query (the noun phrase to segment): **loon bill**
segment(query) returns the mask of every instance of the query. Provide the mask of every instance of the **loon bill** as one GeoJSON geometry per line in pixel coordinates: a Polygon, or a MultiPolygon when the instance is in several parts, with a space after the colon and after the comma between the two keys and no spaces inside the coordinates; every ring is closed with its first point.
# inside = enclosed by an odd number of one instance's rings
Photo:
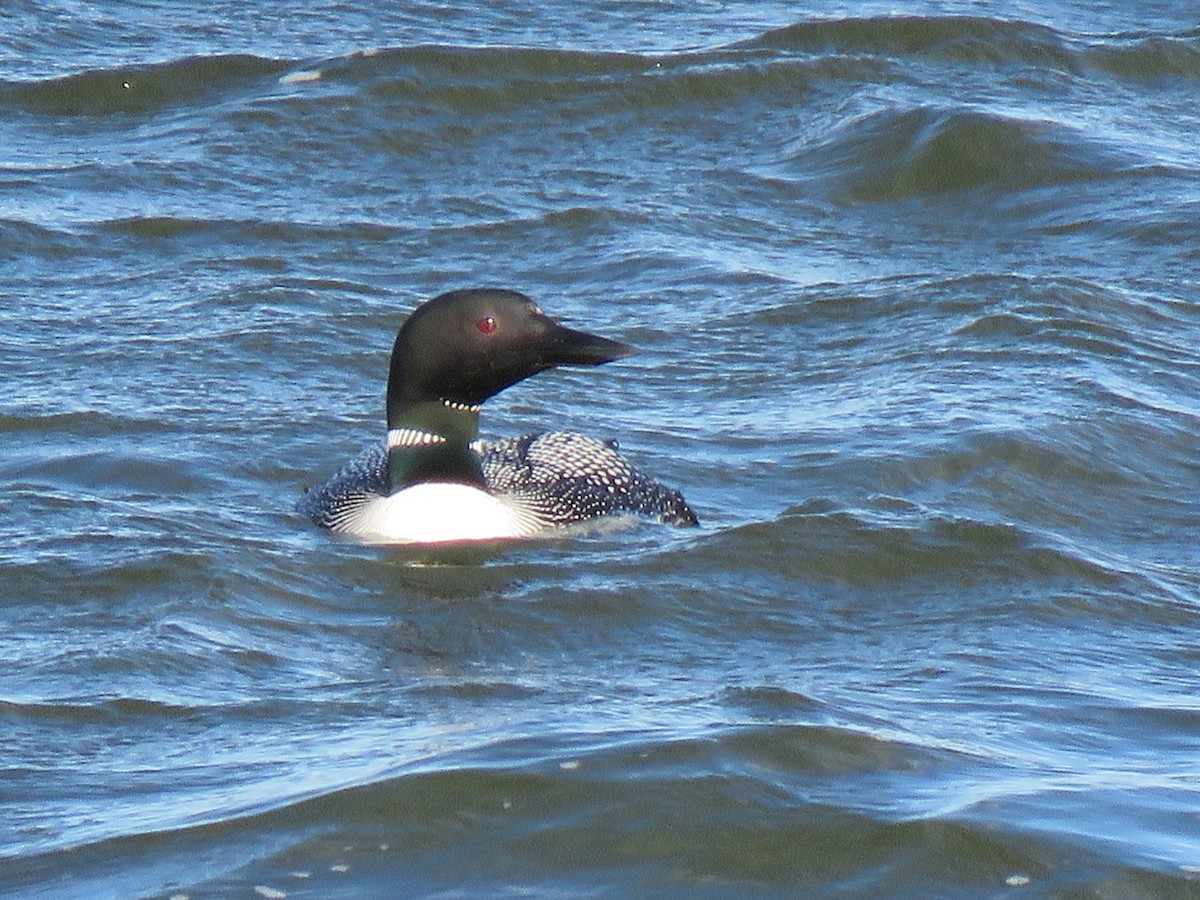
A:
{"type": "Polygon", "coordinates": [[[326,484],[305,492],[297,509],[320,526],[373,543],[429,543],[520,538],[550,532],[565,526],[630,515],[690,527],[699,521],[680,493],[636,471],[612,444],[571,432],[549,432],[489,443],[478,441],[478,416],[485,400],[523,379],[561,365],[600,365],[637,352],[633,346],[564,327],[543,313],[531,299],[515,291],[485,288],[450,291],[418,307],[401,327],[393,346],[387,388],[387,442],[370,448],[341,468],[326,484]]]}

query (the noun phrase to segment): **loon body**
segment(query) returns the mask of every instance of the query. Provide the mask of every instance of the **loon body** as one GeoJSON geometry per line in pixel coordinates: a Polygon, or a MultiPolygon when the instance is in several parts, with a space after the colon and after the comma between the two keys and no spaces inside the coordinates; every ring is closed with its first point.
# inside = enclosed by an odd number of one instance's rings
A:
{"type": "Polygon", "coordinates": [[[552,432],[488,443],[478,441],[478,417],[483,401],[524,378],[559,365],[599,365],[637,352],[632,346],[563,327],[544,314],[528,297],[510,290],[472,289],[444,293],[418,308],[402,326],[393,347],[388,383],[386,443],[368,449],[337,472],[327,483],[304,494],[298,509],[320,526],[376,543],[423,543],[520,538],[613,516],[637,516],[677,525],[695,525],[698,521],[680,493],[641,474],[619,453],[616,446],[576,433],[552,432]]]}

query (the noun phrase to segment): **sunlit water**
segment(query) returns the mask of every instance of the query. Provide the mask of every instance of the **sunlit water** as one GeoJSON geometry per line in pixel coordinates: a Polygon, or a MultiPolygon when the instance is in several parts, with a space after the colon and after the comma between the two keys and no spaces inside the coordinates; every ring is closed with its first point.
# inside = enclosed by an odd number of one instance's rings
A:
{"type": "Polygon", "coordinates": [[[890,5],[661,4],[505,5],[481,12],[426,3],[395,12],[335,5],[16,4],[0,14],[0,433],[0,892],[13,897],[712,896],[1200,896],[1200,490],[1200,36],[1191,6],[1180,4],[914,5],[899,17],[890,5]],[[642,469],[683,490],[704,523],[699,531],[646,527],[507,546],[397,551],[332,540],[292,514],[297,495],[380,435],[388,349],[407,311],[443,289],[483,284],[521,288],[569,324],[636,344],[645,352],[601,369],[547,373],[495,398],[482,419],[490,435],[567,427],[614,439],[642,469]]]}

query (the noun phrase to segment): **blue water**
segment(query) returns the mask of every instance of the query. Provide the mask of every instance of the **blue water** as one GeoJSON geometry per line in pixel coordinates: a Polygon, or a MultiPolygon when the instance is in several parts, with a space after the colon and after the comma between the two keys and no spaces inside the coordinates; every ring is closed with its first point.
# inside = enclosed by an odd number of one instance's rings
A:
{"type": "Polygon", "coordinates": [[[1200,28],[1188,4],[843,4],[631,3],[363,8],[346,5],[8,4],[0,14],[0,892],[15,897],[687,896],[1200,896],[1200,443],[1200,28]],[[612,439],[646,472],[682,490],[704,523],[698,531],[653,526],[486,548],[392,550],[332,539],[293,514],[296,497],[382,434],[387,352],[405,314],[439,291],[477,284],[519,288],[567,324],[639,345],[643,353],[599,369],[547,372],[498,396],[482,414],[489,436],[565,427],[612,439]]]}

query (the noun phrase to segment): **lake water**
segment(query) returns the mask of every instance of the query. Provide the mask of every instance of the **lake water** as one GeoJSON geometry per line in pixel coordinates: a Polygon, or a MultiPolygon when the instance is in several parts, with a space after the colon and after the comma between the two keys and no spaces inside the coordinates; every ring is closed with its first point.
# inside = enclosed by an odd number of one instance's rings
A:
{"type": "Polygon", "coordinates": [[[624,2],[362,5],[315,1],[295,4],[8,3],[0,20],[0,895],[25,898],[827,896],[1200,897],[1200,33],[1193,3],[986,3],[841,4],[624,2]],[[481,284],[520,288],[567,324],[636,344],[645,352],[601,369],[548,372],[495,398],[481,422],[493,437],[563,427],[617,440],[639,467],[683,491],[703,521],[699,531],[655,526],[488,548],[391,550],[333,540],[293,514],[296,497],[382,433],[387,357],[396,328],[418,303],[446,289],[481,284]]]}

